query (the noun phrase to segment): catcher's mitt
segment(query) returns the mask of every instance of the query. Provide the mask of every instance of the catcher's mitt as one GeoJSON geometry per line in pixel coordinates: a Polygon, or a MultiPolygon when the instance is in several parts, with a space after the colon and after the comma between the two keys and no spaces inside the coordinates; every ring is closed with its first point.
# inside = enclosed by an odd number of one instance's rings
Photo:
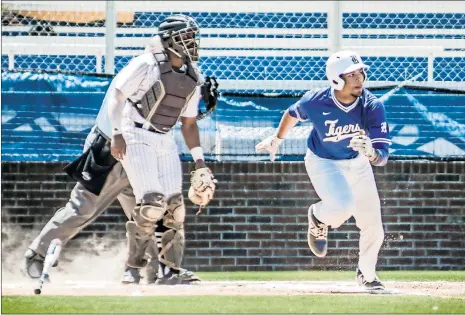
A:
{"type": "Polygon", "coordinates": [[[212,199],[216,188],[217,181],[211,171],[208,167],[203,167],[191,172],[191,177],[190,181],[191,185],[188,194],[188,198],[195,204],[200,206],[199,210],[197,214],[200,214],[202,207],[206,206],[212,199]]]}
{"type": "Polygon", "coordinates": [[[205,111],[202,111],[199,106],[197,120],[200,120],[210,115],[215,109],[217,105],[217,100],[219,96],[217,89],[219,85],[217,82],[215,77],[206,76],[205,81],[201,87],[201,95],[204,102],[206,106],[205,111]]]}

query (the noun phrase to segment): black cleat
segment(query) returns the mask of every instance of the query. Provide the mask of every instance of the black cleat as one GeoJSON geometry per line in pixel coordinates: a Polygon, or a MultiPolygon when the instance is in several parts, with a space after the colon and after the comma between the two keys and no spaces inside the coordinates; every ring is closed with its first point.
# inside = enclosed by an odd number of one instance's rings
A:
{"type": "Polygon", "coordinates": [[[328,242],[327,244],[328,225],[325,224],[316,219],[316,218],[313,214],[313,206],[311,206],[308,211],[308,217],[309,225],[307,237],[308,237],[308,244],[311,250],[316,256],[321,257],[326,256],[327,252],[327,248],[328,242]]]}
{"type": "Polygon", "coordinates": [[[365,280],[363,275],[358,267],[357,266],[356,273],[356,280],[359,286],[360,287],[364,288],[367,290],[384,290],[385,288],[384,286],[378,278],[375,278],[372,282],[368,282],[365,280]]]}

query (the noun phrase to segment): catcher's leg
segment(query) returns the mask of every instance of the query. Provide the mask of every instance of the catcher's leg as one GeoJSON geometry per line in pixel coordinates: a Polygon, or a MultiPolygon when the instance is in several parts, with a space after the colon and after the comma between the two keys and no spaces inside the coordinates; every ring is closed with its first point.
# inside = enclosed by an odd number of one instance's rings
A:
{"type": "Polygon", "coordinates": [[[148,284],[155,283],[159,266],[158,258],[159,252],[161,249],[161,237],[163,233],[160,231],[160,227],[165,228],[162,224],[163,220],[159,220],[156,224],[154,236],[154,239],[150,241],[147,247],[146,254],[149,259],[148,263],[146,267],[146,275],[148,284]],[[157,243],[160,242],[160,244],[157,243]]]}
{"type": "Polygon", "coordinates": [[[132,214],[132,221],[128,221],[126,225],[128,241],[128,250],[129,248],[127,263],[127,267],[138,268],[142,268],[147,264],[147,260],[145,258],[145,253],[150,240],[153,238],[156,222],[162,218],[166,208],[163,194],[152,192],[154,193],[145,194],[141,200],[141,204],[135,207],[132,214]]]}
{"type": "Polygon", "coordinates": [[[161,285],[187,284],[199,280],[193,273],[181,268],[181,264],[183,256],[185,242],[184,233],[185,206],[182,194],[175,194],[168,199],[167,204],[167,210],[163,218],[162,224],[157,229],[159,238],[157,241],[159,248],[159,252],[158,259],[159,263],[158,278],[155,283],[161,285]]]}

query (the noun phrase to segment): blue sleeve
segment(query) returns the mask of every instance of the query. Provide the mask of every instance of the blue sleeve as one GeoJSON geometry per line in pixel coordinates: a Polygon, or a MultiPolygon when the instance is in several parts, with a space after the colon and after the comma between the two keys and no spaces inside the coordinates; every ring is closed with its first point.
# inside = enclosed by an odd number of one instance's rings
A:
{"type": "Polygon", "coordinates": [[[374,148],[389,151],[389,147],[391,143],[389,132],[389,126],[386,117],[385,108],[382,102],[377,99],[375,99],[372,104],[369,105],[367,109],[367,131],[372,143],[374,148]]]}
{"type": "Polygon", "coordinates": [[[307,91],[301,98],[301,99],[289,107],[288,110],[289,114],[293,117],[299,119],[299,121],[307,121],[309,118],[309,104],[311,100],[315,93],[314,91],[307,91]]]}
{"type": "Polygon", "coordinates": [[[389,126],[387,122],[384,104],[378,99],[374,99],[372,103],[373,104],[369,104],[367,114],[367,122],[368,134],[371,140],[373,147],[377,152],[377,158],[370,163],[375,166],[383,166],[387,163],[389,156],[389,147],[391,143],[389,132],[389,126]]]}

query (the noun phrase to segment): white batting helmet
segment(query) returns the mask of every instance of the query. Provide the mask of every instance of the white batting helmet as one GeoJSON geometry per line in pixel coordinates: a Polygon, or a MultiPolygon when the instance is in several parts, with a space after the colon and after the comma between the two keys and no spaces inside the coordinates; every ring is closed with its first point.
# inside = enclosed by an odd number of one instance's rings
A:
{"type": "Polygon", "coordinates": [[[352,51],[341,51],[336,53],[335,53],[329,57],[326,63],[326,75],[332,87],[336,90],[341,90],[344,88],[345,82],[342,78],[342,75],[361,69],[362,69],[366,80],[366,76],[365,69],[369,69],[369,66],[363,63],[360,56],[356,53],[352,51]]]}

